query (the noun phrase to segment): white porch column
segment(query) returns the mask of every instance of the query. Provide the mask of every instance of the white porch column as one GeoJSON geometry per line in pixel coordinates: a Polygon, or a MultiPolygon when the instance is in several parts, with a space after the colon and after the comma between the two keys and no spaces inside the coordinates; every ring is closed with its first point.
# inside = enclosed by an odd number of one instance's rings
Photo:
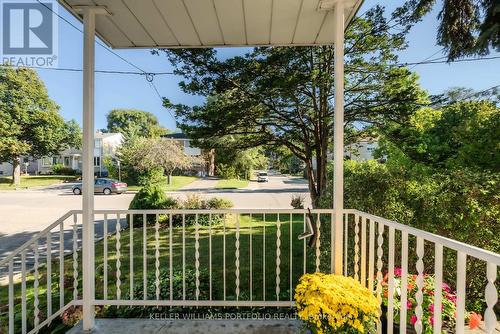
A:
{"type": "Polygon", "coordinates": [[[82,251],[83,255],[83,330],[92,330],[94,326],[94,307],[93,302],[95,296],[94,243],[94,145],[94,98],[95,40],[95,12],[93,8],[89,7],[83,8],[84,28],[83,71],[83,134],[82,175],[83,212],[82,216],[83,222],[83,247],[82,251]]]}
{"type": "Polygon", "coordinates": [[[343,271],[343,195],[343,162],[344,140],[344,0],[337,0],[334,11],[335,19],[335,40],[334,48],[335,52],[334,67],[335,104],[334,113],[334,180],[333,208],[335,213],[334,222],[334,226],[332,226],[333,243],[331,251],[334,256],[332,263],[332,269],[335,274],[341,275],[343,271]]]}

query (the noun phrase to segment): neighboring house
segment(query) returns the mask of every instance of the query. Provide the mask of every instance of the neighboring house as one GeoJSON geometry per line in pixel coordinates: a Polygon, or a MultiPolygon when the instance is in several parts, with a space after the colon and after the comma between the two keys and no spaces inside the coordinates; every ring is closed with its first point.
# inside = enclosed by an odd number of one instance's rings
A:
{"type": "Polygon", "coordinates": [[[202,163],[193,163],[191,170],[187,173],[194,174],[199,176],[203,176],[207,175],[207,171],[209,170],[208,164],[203,157],[203,153],[202,149],[191,145],[191,139],[187,137],[184,133],[175,133],[171,134],[161,135],[165,138],[176,141],[178,143],[182,146],[186,154],[192,157],[197,157],[201,159],[202,163]]]}
{"type": "MultiPolygon", "coordinates": [[[[116,157],[116,152],[123,142],[124,138],[121,133],[108,133],[96,132],[94,139],[94,172],[98,175],[107,175],[107,170],[103,161],[105,157],[110,156],[114,158],[116,157]]],[[[38,160],[38,174],[50,174],[53,166],[57,164],[61,164],[66,167],[76,170],[78,174],[81,173],[82,167],[82,151],[79,149],[71,148],[61,152],[57,155],[44,157],[38,160]]]]}
{"type": "Polygon", "coordinates": [[[374,138],[363,138],[356,142],[345,146],[344,152],[344,156],[352,160],[360,162],[364,161],[375,160],[374,155],[375,150],[378,148],[378,139],[374,138]]]}

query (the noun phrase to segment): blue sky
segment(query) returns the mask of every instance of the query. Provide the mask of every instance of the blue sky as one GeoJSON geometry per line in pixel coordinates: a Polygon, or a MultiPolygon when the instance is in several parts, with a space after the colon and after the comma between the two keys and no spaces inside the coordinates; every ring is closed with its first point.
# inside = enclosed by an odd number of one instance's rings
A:
{"type": "MultiPolygon", "coordinates": [[[[175,129],[175,122],[172,117],[162,106],[159,98],[143,76],[129,75],[97,74],[96,75],[96,91],[95,124],[97,130],[106,126],[106,114],[111,110],[117,108],[133,108],[145,110],[155,114],[162,125],[170,129],[175,129]]],[[[419,74],[421,86],[432,94],[440,93],[450,87],[458,86],[481,90],[500,84],[500,59],[450,64],[419,65],[412,69],[419,74]]],[[[67,72],[47,70],[37,70],[47,87],[50,97],[60,105],[62,114],[65,119],[75,119],[81,123],[82,97],[82,72],[67,72]]],[[[415,62],[424,60],[442,48],[435,45],[437,28],[437,12],[433,12],[414,28],[409,35],[409,48],[400,55],[400,62],[415,62]]],[[[82,34],[63,21],[59,19],[59,68],[82,68],[82,34]]],[[[155,72],[171,71],[172,69],[165,56],[154,56],[147,50],[113,50],[117,53],[146,71],[155,72]]],[[[190,105],[202,103],[202,98],[183,94],[178,87],[179,77],[173,76],[158,76],[153,79],[161,95],[166,97],[175,103],[184,103],[190,105]]],[[[96,45],[96,69],[135,71],[135,69],[102,47],[96,45]]],[[[375,4],[389,3],[381,0],[366,0],[359,13],[363,12],[375,4]]],[[[77,26],[82,25],[61,7],[59,13],[77,26]]],[[[237,49],[224,50],[227,54],[242,52],[237,49]]],[[[403,1],[390,1],[389,8],[403,1]]],[[[432,58],[443,56],[439,53],[432,58]]]]}

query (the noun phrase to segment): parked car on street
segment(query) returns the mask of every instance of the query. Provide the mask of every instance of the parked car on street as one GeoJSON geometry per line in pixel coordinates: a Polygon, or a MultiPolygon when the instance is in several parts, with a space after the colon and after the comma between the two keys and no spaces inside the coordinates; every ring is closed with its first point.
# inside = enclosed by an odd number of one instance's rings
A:
{"type": "MultiPolygon", "coordinates": [[[[106,178],[96,178],[94,184],[94,193],[101,193],[107,195],[114,193],[119,194],[126,192],[128,189],[128,185],[125,183],[117,180],[106,178]]],[[[73,186],[72,190],[75,195],[82,195],[82,182],[73,186]]]]}
{"type": "Polygon", "coordinates": [[[258,175],[257,181],[260,182],[267,182],[269,181],[268,174],[267,172],[259,172],[258,175]]]}

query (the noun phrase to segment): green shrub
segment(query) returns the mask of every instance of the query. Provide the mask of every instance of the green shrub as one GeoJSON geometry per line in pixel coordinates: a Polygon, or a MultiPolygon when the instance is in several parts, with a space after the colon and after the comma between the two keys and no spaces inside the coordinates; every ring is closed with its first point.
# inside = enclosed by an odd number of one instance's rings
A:
{"type": "Polygon", "coordinates": [[[217,176],[224,179],[239,179],[239,176],[235,167],[233,166],[220,163],[221,164],[217,164],[216,168],[217,176]]]}
{"type": "Polygon", "coordinates": [[[62,164],[57,164],[53,165],[51,172],[54,175],[63,175],[72,176],[76,175],[76,170],[73,169],[69,167],[66,167],[62,164]]]}
{"type": "Polygon", "coordinates": [[[212,198],[211,198],[206,201],[206,205],[208,209],[212,209],[216,210],[223,209],[229,209],[233,207],[233,202],[227,199],[214,197],[212,198]]]}
{"type": "Polygon", "coordinates": [[[304,205],[305,197],[302,195],[293,195],[292,198],[291,202],[291,206],[295,209],[304,209],[304,205]]]}
{"type": "MultiPolygon", "coordinates": [[[[175,209],[179,208],[179,204],[177,200],[171,197],[167,196],[162,188],[156,184],[145,186],[135,195],[129,206],[129,210],[156,210],[175,209]]],[[[148,223],[155,223],[156,219],[155,215],[148,215],[147,218],[148,223]]],[[[134,222],[142,223],[142,215],[135,215],[134,218],[134,222]]],[[[160,219],[162,223],[168,218],[161,215],[160,219]]]]}
{"type": "MultiPolygon", "coordinates": [[[[152,313],[157,312],[163,309],[156,307],[130,307],[108,308],[103,315],[106,317],[132,317],[139,318],[147,316],[152,313]]],[[[196,270],[192,267],[185,267],[185,296],[187,300],[196,300],[196,270]]],[[[161,268],[159,278],[160,300],[170,300],[170,272],[168,268],[161,268]]],[[[174,269],[172,277],[173,297],[174,300],[183,300],[183,273],[182,269],[174,269]]],[[[204,269],[199,269],[199,300],[209,300],[209,284],[210,276],[208,270],[204,269]]],[[[156,299],[156,277],[154,271],[148,274],[147,285],[146,291],[148,299],[156,299]]],[[[134,286],[134,299],[143,300],[144,286],[142,280],[134,286]]],[[[187,312],[188,308],[176,307],[165,307],[162,311],[171,312],[187,312]]],[[[130,298],[130,294],[124,298],[126,299],[130,298]]]]}

